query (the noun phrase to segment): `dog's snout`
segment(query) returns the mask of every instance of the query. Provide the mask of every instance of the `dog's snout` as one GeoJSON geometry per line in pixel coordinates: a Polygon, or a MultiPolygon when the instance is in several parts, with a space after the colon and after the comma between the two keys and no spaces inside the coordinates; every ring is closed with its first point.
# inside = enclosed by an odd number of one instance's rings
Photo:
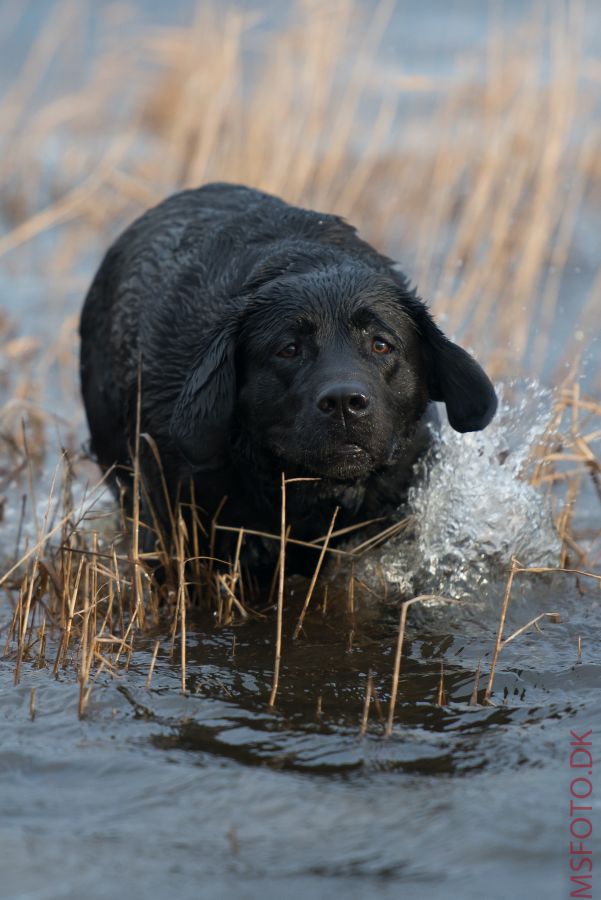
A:
{"type": "Polygon", "coordinates": [[[343,417],[352,416],[357,417],[366,413],[371,402],[365,387],[359,384],[342,384],[330,385],[320,393],[317,399],[317,406],[320,411],[327,415],[342,413],[343,417]]]}

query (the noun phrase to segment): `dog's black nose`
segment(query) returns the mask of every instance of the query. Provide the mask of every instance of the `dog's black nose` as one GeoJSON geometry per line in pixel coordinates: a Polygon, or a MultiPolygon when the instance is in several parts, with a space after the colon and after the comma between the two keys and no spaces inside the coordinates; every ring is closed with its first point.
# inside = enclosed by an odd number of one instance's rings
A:
{"type": "Polygon", "coordinates": [[[317,397],[317,405],[320,411],[326,414],[333,414],[342,413],[345,417],[350,416],[359,417],[367,412],[370,401],[365,388],[358,384],[338,384],[329,386],[317,397]]]}

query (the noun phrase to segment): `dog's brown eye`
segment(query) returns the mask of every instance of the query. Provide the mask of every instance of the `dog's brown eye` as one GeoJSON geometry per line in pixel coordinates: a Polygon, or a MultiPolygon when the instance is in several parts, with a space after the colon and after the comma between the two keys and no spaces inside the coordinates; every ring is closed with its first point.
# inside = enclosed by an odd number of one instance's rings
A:
{"type": "Polygon", "coordinates": [[[292,342],[291,343],[282,348],[276,355],[283,358],[291,358],[297,355],[299,351],[299,347],[296,343],[292,342]]]}
{"type": "Polygon", "coordinates": [[[379,354],[386,354],[391,353],[393,349],[391,345],[386,341],[382,339],[378,338],[374,338],[372,342],[372,352],[379,354]]]}

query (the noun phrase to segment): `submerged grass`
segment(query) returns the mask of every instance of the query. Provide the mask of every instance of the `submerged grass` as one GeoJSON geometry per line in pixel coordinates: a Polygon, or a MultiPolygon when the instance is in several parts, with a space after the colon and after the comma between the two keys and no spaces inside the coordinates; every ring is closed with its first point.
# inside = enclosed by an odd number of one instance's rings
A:
{"type": "MultiPolygon", "coordinates": [[[[601,497],[601,405],[594,396],[601,386],[600,357],[588,359],[589,396],[580,394],[579,361],[600,330],[601,275],[592,273],[567,312],[561,309],[571,291],[577,231],[591,221],[599,195],[598,71],[587,51],[584,5],[540,7],[516,29],[496,23],[485,56],[462,59],[452,79],[403,74],[402,66],[391,70],[381,49],[395,4],[381,1],[370,15],[348,2],[294,5],[285,26],[264,29],[256,16],[201,2],[188,28],[137,26],[132,50],[126,9],[115,8],[96,24],[104,37],[89,63],[83,42],[67,40],[84,14],[78,5],[59,1],[40,31],[1,105],[0,213],[6,226],[0,249],[9,279],[35,278],[52,283],[52,321],[60,323],[51,339],[19,332],[7,313],[1,313],[0,492],[22,497],[18,531],[4,542],[0,587],[13,613],[2,637],[18,683],[26,665],[78,671],[82,716],[98,677],[124,673],[139,643],[154,646],[146,683],[150,686],[159,649],[156,635],[171,631],[171,653],[180,652],[182,692],[187,690],[186,636],[190,606],[206,610],[217,627],[276,613],[271,706],[277,701],[286,595],[285,546],[298,542],[286,526],[283,475],[281,534],[263,535],[281,544],[271,597],[255,597],[252,579],[240,566],[240,549],[251,528],[239,529],[236,556],[225,569],[200,556],[199,521],[188,534],[180,509],[173,509],[174,547],[159,538],[156,555],[140,552],[138,434],[135,455],[133,517],[117,516],[103,500],[105,479],[81,494],[92,469],[75,449],[81,429],[67,427],[47,411],[50,401],[69,416],[78,406],[74,359],[77,304],[61,304],[60,296],[82,295],[102,248],[128,220],[173,190],[214,180],[240,181],[282,195],[286,200],[348,216],[368,240],[405,263],[447,331],[474,345],[494,376],[528,373],[559,385],[549,427],[523,476],[551,494],[562,548],[558,566],[568,577],[600,579],[601,533],[579,533],[577,509],[586,482],[601,497]],[[42,514],[39,471],[59,448],[52,432],[60,425],[61,462],[42,514]],[[159,585],[149,569],[157,557],[166,575],[159,585]],[[85,74],[75,89],[65,87],[73,70],[85,74]]],[[[298,639],[323,566],[329,560],[353,561],[408,525],[402,521],[359,544],[350,532],[348,549],[329,547],[336,521],[314,544],[316,565],[293,636],[298,639]]],[[[374,703],[387,735],[393,730],[406,618],[414,598],[403,598],[388,714],[383,715],[369,675],[361,721],[363,734],[374,703]]],[[[472,699],[491,702],[498,655],[526,626],[505,638],[503,629],[514,577],[538,577],[541,572],[512,560],[487,687],[479,692],[479,669],[472,699]]],[[[354,607],[357,581],[350,566],[347,606],[354,607]]],[[[445,703],[443,667],[436,702],[445,703]]],[[[212,548],[221,525],[217,515],[210,534],[212,548]]],[[[555,614],[544,609],[527,627],[555,614]]]]}

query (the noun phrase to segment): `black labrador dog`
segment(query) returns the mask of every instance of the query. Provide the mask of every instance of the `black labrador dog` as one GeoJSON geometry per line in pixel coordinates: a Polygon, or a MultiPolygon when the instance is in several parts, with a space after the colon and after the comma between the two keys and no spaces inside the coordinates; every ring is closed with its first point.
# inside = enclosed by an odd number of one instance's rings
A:
{"type": "MultiPolygon", "coordinates": [[[[461,433],[485,428],[496,411],[496,395],[488,376],[468,353],[447,339],[394,263],[359,238],[354,228],[338,217],[297,208],[265,193],[234,184],[211,184],[172,196],[133,222],[109,249],[88,291],[81,319],[81,380],[93,451],[101,467],[131,467],[138,415],[141,432],[151,437],[140,439],[140,465],[146,489],[143,513],[148,525],[157,521],[169,533],[170,507],[178,499],[186,509],[194,498],[206,528],[219,507],[219,522],[270,533],[279,533],[281,476],[314,479],[292,482],[287,489],[287,517],[293,538],[310,541],[324,534],[338,506],[337,529],[391,513],[405,500],[416,460],[428,445],[436,401],[444,401],[450,425],[461,433]]],[[[245,541],[245,561],[258,569],[277,558],[278,543],[258,538],[245,541]]],[[[219,555],[228,555],[228,544],[221,544],[219,555]]]]}

